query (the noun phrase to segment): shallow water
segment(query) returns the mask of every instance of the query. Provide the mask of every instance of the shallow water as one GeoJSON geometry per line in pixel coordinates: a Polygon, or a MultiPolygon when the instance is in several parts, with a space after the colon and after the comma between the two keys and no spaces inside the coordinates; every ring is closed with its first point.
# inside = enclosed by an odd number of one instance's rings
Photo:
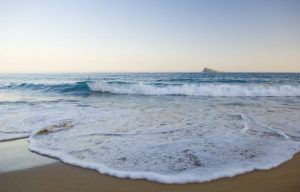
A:
{"type": "Polygon", "coordinates": [[[54,163],[58,161],[57,160],[41,156],[37,154],[33,153],[28,150],[28,143],[26,139],[21,139],[13,141],[1,142],[0,143],[0,155],[1,153],[0,160],[0,173],[26,169],[34,167],[41,166],[54,163]]]}
{"type": "Polygon", "coordinates": [[[159,182],[170,183],[202,182],[222,177],[235,175],[257,169],[268,169],[278,165],[289,159],[300,150],[300,74],[198,74],[76,74],[54,75],[0,75],[0,140],[29,136],[30,150],[58,158],[68,163],[97,170],[101,172],[120,177],[143,178],[159,182]]]}

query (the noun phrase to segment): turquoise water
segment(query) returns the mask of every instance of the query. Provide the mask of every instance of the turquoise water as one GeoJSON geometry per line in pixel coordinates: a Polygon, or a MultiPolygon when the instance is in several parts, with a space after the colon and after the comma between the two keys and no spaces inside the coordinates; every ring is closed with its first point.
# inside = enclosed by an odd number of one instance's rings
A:
{"type": "Polygon", "coordinates": [[[268,169],[283,163],[300,150],[300,73],[216,73],[134,73],[130,74],[23,74],[0,74],[0,141],[24,137],[28,137],[30,150],[58,158],[67,163],[96,170],[100,172],[120,177],[141,178],[164,183],[176,183],[201,182],[251,171],[255,169],[268,169]]]}

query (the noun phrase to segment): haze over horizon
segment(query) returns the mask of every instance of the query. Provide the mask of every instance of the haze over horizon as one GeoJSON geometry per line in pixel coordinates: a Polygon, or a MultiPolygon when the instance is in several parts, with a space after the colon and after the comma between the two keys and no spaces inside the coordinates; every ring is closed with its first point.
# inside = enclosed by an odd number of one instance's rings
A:
{"type": "Polygon", "coordinates": [[[27,1],[15,0],[2,0],[0,4],[0,73],[91,72],[199,72],[205,67],[227,72],[300,72],[300,1],[296,0],[252,1],[222,0],[187,0],[158,0],[148,1],[144,0],[80,1],[61,0],[43,1],[31,0],[27,1]]]}

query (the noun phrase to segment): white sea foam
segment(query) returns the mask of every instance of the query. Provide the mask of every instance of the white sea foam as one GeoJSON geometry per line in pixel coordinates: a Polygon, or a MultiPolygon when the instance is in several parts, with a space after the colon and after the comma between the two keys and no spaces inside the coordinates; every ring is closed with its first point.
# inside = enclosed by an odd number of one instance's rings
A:
{"type": "MultiPolygon", "coordinates": [[[[24,103],[21,104],[17,103],[16,104],[10,103],[11,104],[2,105],[0,109],[0,141],[22,138],[30,136],[30,134],[36,131],[46,127],[50,125],[56,124],[70,119],[74,119],[76,115],[80,115],[80,112],[76,113],[73,111],[79,110],[72,104],[52,103],[48,104],[32,105],[24,103]]],[[[55,129],[55,127],[52,128],[55,129]]]]}
{"type": "Polygon", "coordinates": [[[93,108],[86,107],[66,123],[73,125],[66,128],[64,121],[58,121],[50,127],[49,132],[37,131],[29,137],[30,149],[36,152],[58,158],[67,163],[96,170],[102,173],[124,178],[143,179],[165,183],[183,183],[208,181],[222,177],[228,177],[258,169],[268,169],[276,166],[290,159],[294,154],[300,150],[299,133],[299,110],[289,108],[271,99],[265,99],[261,101],[255,101],[256,106],[247,100],[241,99],[236,102],[244,102],[244,107],[228,105],[224,105],[227,100],[203,100],[181,97],[170,97],[166,99],[162,97],[146,98],[141,97],[137,99],[122,97],[122,100],[114,99],[102,100],[101,107],[93,108]],[[287,125],[283,128],[281,124],[287,125]]]}
{"type": "Polygon", "coordinates": [[[248,125],[250,122],[249,118],[247,117],[243,114],[241,114],[241,116],[244,122],[244,126],[242,130],[240,131],[243,133],[244,133],[249,130],[249,126],[248,125]]]}
{"type": "Polygon", "coordinates": [[[203,96],[224,96],[228,97],[247,96],[300,96],[300,85],[280,85],[278,84],[274,85],[264,84],[266,85],[256,84],[212,84],[214,83],[206,84],[194,84],[172,85],[167,85],[162,87],[140,83],[138,84],[112,84],[104,82],[93,82],[88,84],[90,91],[102,92],[106,92],[118,94],[141,95],[180,95],[203,96]]]}

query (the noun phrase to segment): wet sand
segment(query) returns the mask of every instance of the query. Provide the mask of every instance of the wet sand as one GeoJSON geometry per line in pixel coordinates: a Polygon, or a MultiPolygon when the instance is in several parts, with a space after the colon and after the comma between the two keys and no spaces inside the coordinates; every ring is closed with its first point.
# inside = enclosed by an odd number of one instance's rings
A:
{"type": "Polygon", "coordinates": [[[19,139],[17,140],[12,140],[8,141],[0,142],[0,173],[5,172],[9,172],[9,171],[25,169],[54,163],[59,161],[58,160],[43,156],[33,153],[28,150],[28,146],[27,139],[19,139]]]}
{"type": "Polygon", "coordinates": [[[143,180],[137,180],[121,179],[101,174],[95,171],[65,164],[60,162],[45,165],[22,170],[0,173],[0,192],[48,192],[52,191],[59,192],[97,192],[101,191],[126,192],[134,192],[147,191],[152,192],[162,191],[183,192],[187,191],[191,192],[195,191],[216,192],[286,192],[300,192],[300,154],[296,154],[293,159],[274,169],[263,171],[256,171],[233,177],[234,178],[225,178],[205,183],[177,185],[169,185],[156,183],[143,180]]]}

